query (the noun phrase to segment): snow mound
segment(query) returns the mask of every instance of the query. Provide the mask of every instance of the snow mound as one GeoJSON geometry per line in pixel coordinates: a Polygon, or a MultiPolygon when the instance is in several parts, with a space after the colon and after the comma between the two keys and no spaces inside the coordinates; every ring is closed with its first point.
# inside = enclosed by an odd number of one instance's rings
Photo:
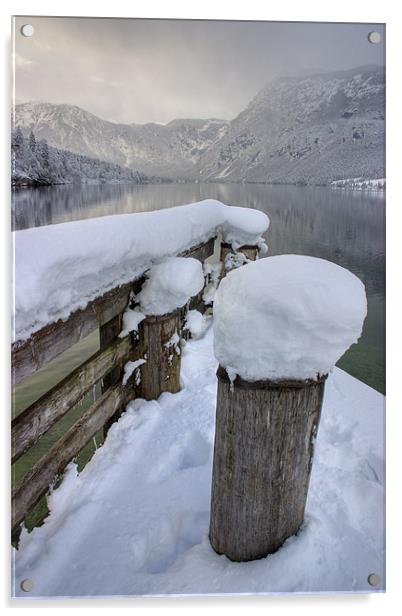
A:
{"type": "Polygon", "coordinates": [[[367,302],[363,283],[351,272],[329,261],[312,257],[292,255],[282,255],[262,259],[230,272],[221,283],[215,296],[214,307],[214,351],[219,362],[232,374],[237,374],[249,381],[265,379],[314,379],[329,372],[347,349],[360,337],[367,310],[367,302]]]}
{"type": "Polygon", "coordinates": [[[233,208],[213,199],[209,199],[197,203],[156,211],[108,216],[17,231],[13,233],[14,259],[14,301],[13,308],[14,340],[25,340],[34,332],[61,318],[66,319],[75,310],[85,308],[88,302],[102,295],[110,289],[139,277],[155,263],[167,257],[176,255],[213,237],[222,229],[225,240],[243,244],[254,240],[261,242],[260,234],[264,233],[270,224],[267,215],[248,208],[233,208]]]}
{"type": "Polygon", "coordinates": [[[204,285],[204,278],[202,264],[197,259],[181,257],[170,257],[159,264],[153,266],[147,273],[147,279],[136,299],[140,302],[140,309],[143,314],[154,315],[162,315],[173,311],[185,305],[189,299],[201,291],[204,285]]]}
{"type": "Polygon", "coordinates": [[[119,337],[122,338],[126,336],[131,332],[137,332],[139,324],[146,318],[146,315],[136,308],[133,309],[128,306],[123,315],[122,331],[120,332],[119,337]]]}
{"type": "Polygon", "coordinates": [[[247,208],[237,207],[232,207],[226,213],[226,220],[221,226],[221,231],[224,242],[231,244],[234,250],[244,245],[254,245],[263,244],[261,236],[269,228],[269,220],[265,213],[258,210],[251,210],[247,208]]]}
{"type": "Polygon", "coordinates": [[[190,332],[191,338],[195,339],[199,339],[203,336],[210,325],[211,317],[207,317],[203,315],[203,314],[196,310],[189,310],[187,314],[185,324],[185,328],[190,332]]]}

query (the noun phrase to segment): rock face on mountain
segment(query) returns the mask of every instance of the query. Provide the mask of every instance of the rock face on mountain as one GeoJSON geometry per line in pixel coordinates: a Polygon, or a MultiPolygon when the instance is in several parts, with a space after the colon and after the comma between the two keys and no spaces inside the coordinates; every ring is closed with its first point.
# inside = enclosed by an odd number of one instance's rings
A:
{"type": "Polygon", "coordinates": [[[385,79],[383,71],[377,67],[365,67],[357,70],[295,78],[280,78],[269,83],[231,123],[227,133],[200,161],[200,177],[205,180],[232,181],[236,180],[290,183],[324,183],[345,177],[384,177],[384,133],[385,79]]]}
{"type": "Polygon", "coordinates": [[[276,79],[267,84],[238,116],[230,122],[222,120],[175,120],[167,124],[124,125],[105,121],[77,107],[36,103],[17,105],[15,112],[15,123],[26,133],[32,129],[37,138],[44,138],[52,145],[137,169],[144,173],[179,179],[232,182],[238,181],[279,183],[324,184],[347,177],[377,178],[385,176],[384,161],[384,146],[385,76],[382,67],[367,66],[351,70],[276,79]]]}

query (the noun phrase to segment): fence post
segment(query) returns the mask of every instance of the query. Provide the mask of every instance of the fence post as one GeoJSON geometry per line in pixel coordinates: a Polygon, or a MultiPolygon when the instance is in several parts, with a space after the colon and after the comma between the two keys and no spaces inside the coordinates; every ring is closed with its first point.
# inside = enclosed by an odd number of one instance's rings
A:
{"type": "Polygon", "coordinates": [[[279,382],[265,381],[249,382],[237,377],[232,385],[224,368],[218,367],[218,387],[213,472],[210,535],[211,545],[217,553],[224,554],[234,561],[246,561],[263,557],[279,548],[286,539],[298,531],[303,521],[313,454],[313,445],[318,429],[326,376],[316,381],[285,381],[279,382]]]}
{"type": "Polygon", "coordinates": [[[247,262],[246,259],[249,261],[254,261],[257,259],[258,251],[258,247],[254,245],[245,245],[236,250],[234,250],[230,244],[222,241],[221,246],[220,259],[222,263],[221,279],[224,278],[228,271],[229,271],[243,264],[241,263],[236,264],[235,261],[240,257],[244,256],[245,257],[244,261],[247,262]],[[232,260],[232,265],[230,268],[230,263],[232,260]]]}
{"type": "Polygon", "coordinates": [[[177,393],[180,389],[181,346],[180,342],[182,327],[183,309],[180,308],[168,314],[155,316],[148,316],[140,323],[139,328],[140,343],[143,349],[143,356],[146,361],[141,367],[141,380],[136,389],[138,396],[148,400],[156,399],[164,392],[177,393]]]}
{"type": "Polygon", "coordinates": [[[222,280],[214,300],[214,351],[219,364],[211,504],[210,541],[213,549],[235,561],[246,561],[263,557],[277,550],[289,536],[296,534],[303,521],[313,457],[314,443],[317,435],[327,374],[347,349],[360,338],[367,309],[367,303],[364,285],[354,274],[335,264],[318,258],[295,255],[281,255],[261,259],[234,270],[222,280]]]}

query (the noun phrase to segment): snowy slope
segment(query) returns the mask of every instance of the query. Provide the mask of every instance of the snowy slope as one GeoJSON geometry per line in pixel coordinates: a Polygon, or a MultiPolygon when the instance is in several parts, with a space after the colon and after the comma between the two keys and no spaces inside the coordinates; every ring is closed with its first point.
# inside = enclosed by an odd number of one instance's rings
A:
{"type": "Polygon", "coordinates": [[[165,125],[151,123],[142,125],[138,124],[125,125],[106,121],[76,106],[64,105],[56,105],[48,103],[26,103],[15,106],[15,126],[20,126],[26,136],[32,129],[37,139],[46,139],[49,144],[59,148],[137,169],[146,174],[180,178],[192,173],[195,165],[202,153],[212,146],[226,132],[228,123],[223,120],[211,119],[207,120],[187,119],[175,120],[165,125]]]}
{"type": "Polygon", "coordinates": [[[23,136],[22,132],[19,128],[12,132],[11,143],[11,177],[12,185],[19,186],[34,185],[43,185],[96,182],[100,183],[115,182],[134,183],[138,184],[150,182],[157,182],[161,178],[150,178],[131,169],[109,162],[103,161],[49,146],[45,140],[36,141],[32,133],[29,138],[23,136]]]}
{"type": "Polygon", "coordinates": [[[177,394],[163,394],[158,401],[133,401],[117,423],[113,425],[104,444],[78,477],[72,463],[61,486],[50,497],[51,516],[30,534],[23,530],[19,551],[15,551],[15,594],[21,597],[20,582],[26,578],[33,580],[32,596],[133,595],[348,591],[372,592],[384,589],[384,396],[338,369],[328,378],[320,427],[318,434],[304,525],[297,536],[290,538],[278,552],[258,561],[236,564],[212,551],[208,539],[208,534],[216,394],[216,364],[212,350],[212,331],[211,327],[205,337],[187,344],[183,352],[182,375],[183,390],[177,394]],[[366,580],[372,572],[380,575],[381,583],[374,589],[366,580]]]}
{"type": "Polygon", "coordinates": [[[356,176],[367,178],[384,177],[384,149],[385,75],[381,67],[367,66],[346,71],[287,78],[276,78],[260,91],[243,112],[231,122],[229,130],[223,138],[201,158],[199,165],[200,177],[206,180],[233,181],[262,181],[284,183],[328,183],[333,180],[356,176]]]}

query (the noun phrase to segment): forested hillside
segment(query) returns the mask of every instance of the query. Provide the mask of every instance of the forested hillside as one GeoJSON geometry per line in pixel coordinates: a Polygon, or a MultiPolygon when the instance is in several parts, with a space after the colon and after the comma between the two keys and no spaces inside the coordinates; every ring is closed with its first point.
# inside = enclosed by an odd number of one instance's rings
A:
{"type": "Polygon", "coordinates": [[[46,140],[42,139],[38,141],[32,131],[28,137],[24,137],[21,128],[17,127],[12,133],[11,144],[11,168],[12,184],[17,186],[30,185],[46,185],[71,183],[112,182],[130,182],[139,184],[158,181],[158,178],[150,178],[144,174],[117,164],[103,161],[49,146],[46,140]]]}

